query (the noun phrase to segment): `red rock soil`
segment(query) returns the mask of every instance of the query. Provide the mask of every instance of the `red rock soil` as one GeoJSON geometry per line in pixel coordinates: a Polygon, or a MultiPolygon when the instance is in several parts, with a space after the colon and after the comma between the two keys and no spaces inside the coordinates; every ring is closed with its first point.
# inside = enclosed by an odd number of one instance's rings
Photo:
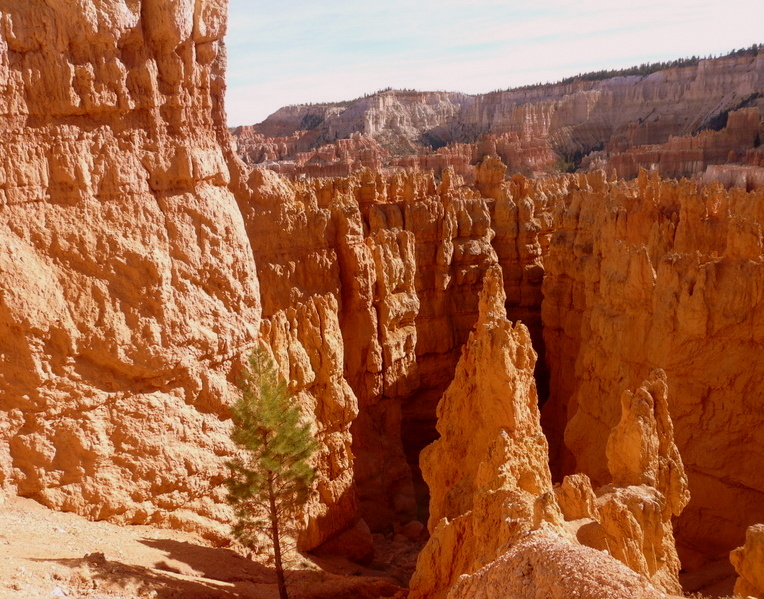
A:
{"type": "MultiPolygon", "coordinates": [[[[0,506],[0,598],[25,599],[55,597],[113,599],[164,598],[203,599],[234,598],[269,599],[278,597],[273,566],[255,562],[227,548],[214,547],[193,534],[141,526],[118,526],[103,522],[92,522],[71,513],[54,512],[30,499],[12,498],[0,506]]],[[[298,556],[289,564],[288,582],[291,599],[405,597],[407,593],[403,588],[411,575],[420,546],[399,536],[394,538],[376,537],[379,558],[368,568],[339,559],[298,556]]]]}

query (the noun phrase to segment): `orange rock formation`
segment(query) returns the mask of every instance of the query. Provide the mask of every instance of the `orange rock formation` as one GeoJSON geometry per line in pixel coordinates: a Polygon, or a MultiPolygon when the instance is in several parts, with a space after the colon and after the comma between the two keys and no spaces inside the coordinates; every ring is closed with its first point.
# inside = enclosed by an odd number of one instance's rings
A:
{"type": "Polygon", "coordinates": [[[756,150],[764,138],[764,52],[743,52],[659,70],[647,75],[616,76],[605,78],[580,76],[563,82],[473,96],[459,93],[388,90],[343,103],[284,107],[258,125],[234,128],[242,157],[250,164],[262,163],[289,176],[344,176],[376,161],[388,168],[418,166],[440,172],[449,166],[471,183],[475,165],[487,155],[499,157],[513,173],[526,174],[576,168],[615,168],[621,177],[634,178],[641,167],[660,171],[665,177],[700,175],[708,165],[745,161],[745,153],[756,150]],[[342,149],[330,149],[355,137],[366,141],[349,143],[342,149]]]}
{"type": "MultiPolygon", "coordinates": [[[[629,183],[607,179],[602,172],[537,179],[510,178],[496,154],[521,163],[525,152],[547,161],[548,146],[533,139],[564,130],[569,150],[641,118],[645,97],[670,113],[656,138],[693,130],[683,110],[707,103],[706,91],[724,88],[726,68],[740,73],[740,90],[756,91],[763,58],[728,58],[667,74],[656,73],[639,81],[584,82],[472,98],[445,94],[374,97],[347,122],[347,134],[361,120],[387,144],[440,127],[442,119],[464,113],[470,119],[448,132],[455,139],[486,134],[466,164],[467,146],[454,146],[451,155],[474,185],[440,162],[441,177],[419,171],[379,174],[367,168],[343,179],[288,182],[269,171],[247,168],[235,157],[223,113],[225,0],[118,2],[113,0],[7,1],[0,8],[0,244],[0,488],[60,509],[125,523],[151,523],[192,529],[221,540],[230,514],[224,495],[230,405],[241,360],[258,341],[267,343],[320,441],[317,487],[301,521],[300,548],[342,547],[355,559],[370,559],[370,534],[425,517],[429,496],[419,473],[418,450],[436,439],[436,406],[441,398],[443,440],[424,455],[424,474],[432,486],[431,543],[423,554],[418,588],[469,595],[477,585],[500,584],[507,571],[536,567],[535,550],[614,570],[607,584],[589,570],[571,585],[651,589],[597,549],[603,548],[663,589],[677,589],[670,517],[680,514],[676,534],[686,568],[740,546],[746,527],[764,520],[761,428],[763,191],[664,180],[644,173],[629,183]],[[480,434],[464,400],[468,391],[484,409],[480,434]],[[625,116],[617,124],[593,116],[617,109],[625,116]],[[688,500],[677,450],[682,456],[692,499],[688,500]],[[475,457],[466,465],[437,455],[475,457]],[[539,428],[537,400],[541,403],[546,439],[539,428]],[[674,110],[680,93],[687,105],[674,110]]],[[[328,107],[287,110],[254,136],[288,137],[318,116],[328,123],[342,111],[328,107]]],[[[338,130],[311,152],[329,164],[348,147],[338,130]]],[[[550,581],[568,570],[561,561],[537,587],[554,597],[550,581]]],[[[736,553],[743,578],[753,582],[747,565],[756,548],[736,553]]],[[[298,139],[270,149],[272,158],[300,149],[298,139]]],[[[762,168],[759,149],[746,152],[746,168],[762,168]]],[[[644,131],[633,139],[653,143],[644,131]]]]}
{"type": "Polygon", "coordinates": [[[734,592],[736,596],[760,599],[764,596],[764,525],[758,524],[749,527],[746,532],[744,546],[737,548],[731,553],[730,558],[739,576],[735,585],[734,592]]]}
{"type": "Polygon", "coordinates": [[[171,525],[196,530],[216,539],[226,538],[230,512],[225,503],[225,461],[231,450],[227,421],[239,365],[258,338],[269,342],[292,389],[313,419],[321,447],[316,495],[308,507],[299,545],[310,549],[357,523],[349,427],[357,412],[357,399],[343,377],[343,346],[338,316],[339,282],[316,271],[312,280],[297,280],[294,290],[282,270],[295,267],[281,252],[285,235],[272,228],[264,235],[260,218],[272,218],[305,242],[292,247],[299,265],[311,265],[305,254],[314,242],[318,270],[326,263],[321,247],[335,232],[314,226],[324,213],[313,209],[309,225],[293,190],[273,176],[252,180],[256,196],[231,148],[222,107],[224,61],[219,50],[226,23],[226,2],[213,0],[176,4],[154,0],[133,6],[107,0],[93,0],[85,11],[78,3],[10,2],[1,7],[0,70],[3,130],[0,241],[0,487],[54,507],[119,522],[171,525]],[[269,287],[261,293],[257,270],[269,287]],[[50,28],[57,34],[37,36],[50,28]]]}
{"type": "Polygon", "coordinates": [[[442,437],[421,453],[422,472],[431,492],[429,527],[431,537],[421,554],[411,586],[411,597],[443,598],[462,574],[470,574],[492,561],[531,530],[539,529],[546,521],[554,523],[563,520],[553,496],[546,439],[539,424],[538,402],[533,374],[536,358],[527,328],[522,325],[513,326],[506,318],[504,289],[500,269],[495,266],[486,273],[480,300],[480,314],[475,330],[466,344],[451,384],[438,405],[438,430],[442,437]]]}
{"type": "MultiPolygon", "coordinates": [[[[680,542],[722,556],[738,543],[745,526],[764,519],[759,473],[752,467],[760,458],[761,445],[746,441],[757,417],[754,404],[761,375],[748,353],[757,350],[761,300],[756,281],[761,275],[761,192],[748,194],[736,187],[728,192],[717,186],[700,188],[689,182],[667,182],[644,174],[628,185],[610,184],[599,178],[581,178],[556,212],[555,230],[546,259],[542,313],[551,380],[551,396],[543,411],[552,439],[563,433],[578,469],[588,473],[598,485],[611,480],[605,465],[606,443],[609,431],[617,422],[620,393],[643,380],[658,366],[666,371],[677,443],[688,474],[692,499],[679,521],[680,542]],[[732,504],[745,507],[730,510],[732,504]]],[[[570,471],[573,463],[562,460],[562,471],[570,471]]]]}
{"type": "Polygon", "coordinates": [[[54,3],[32,0],[4,2],[0,8],[0,120],[3,132],[0,165],[0,487],[61,509],[122,522],[176,525],[217,534],[215,524],[227,520],[221,484],[229,446],[226,419],[238,360],[255,341],[261,318],[260,290],[249,242],[231,187],[227,161],[232,158],[222,107],[224,61],[220,46],[226,23],[225,1],[123,3],[103,0],[54,3]]]}
{"type": "Polygon", "coordinates": [[[565,477],[561,486],[555,489],[563,513],[582,544],[605,551],[635,571],[644,575],[658,588],[675,593],[681,592],[678,576],[680,568],[673,535],[672,517],[679,516],[689,500],[688,484],[679,452],[674,442],[674,431],[668,410],[666,374],[658,369],[633,393],[626,390],[621,397],[621,420],[609,435],[606,448],[608,469],[613,482],[594,492],[588,477],[584,473],[565,477]]]}
{"type": "Polygon", "coordinates": [[[619,177],[628,178],[636,177],[640,168],[656,170],[662,175],[668,177],[688,177],[703,173],[708,166],[730,162],[744,162],[747,154],[759,144],[764,133],[764,103],[761,108],[752,107],[730,112],[725,126],[721,131],[705,130],[696,135],[671,137],[664,144],[629,146],[626,142],[621,150],[614,147],[608,148],[609,158],[605,161],[607,170],[615,169],[619,177]]]}
{"type": "Polygon", "coordinates": [[[420,555],[411,585],[413,598],[492,596],[500,592],[532,597],[542,587],[549,596],[569,596],[570,586],[590,589],[588,597],[624,596],[629,588],[641,588],[646,597],[662,594],[615,563],[613,557],[652,581],[657,588],[676,593],[681,591],[678,580],[679,563],[674,545],[670,516],[680,514],[688,499],[687,484],[668,412],[666,376],[659,370],[635,393],[623,393],[621,420],[608,440],[608,463],[614,483],[594,493],[585,474],[566,478],[562,486],[552,490],[546,438],[542,433],[533,373],[535,358],[527,328],[507,322],[500,268],[492,267],[485,275],[477,326],[465,346],[454,379],[438,405],[438,429],[442,437],[421,452],[422,471],[431,491],[429,528],[432,536],[420,555]],[[608,573],[609,583],[597,582],[590,572],[596,568],[608,573]],[[578,543],[604,551],[599,555],[581,548],[578,543]],[[559,562],[558,568],[540,566],[550,561],[559,562]]]}

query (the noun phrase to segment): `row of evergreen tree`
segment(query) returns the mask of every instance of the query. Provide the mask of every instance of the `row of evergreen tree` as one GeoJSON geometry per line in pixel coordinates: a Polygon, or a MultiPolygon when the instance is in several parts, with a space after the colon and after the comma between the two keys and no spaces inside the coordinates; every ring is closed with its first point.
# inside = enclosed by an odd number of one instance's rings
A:
{"type": "Polygon", "coordinates": [[[518,91],[568,84],[580,81],[597,81],[620,76],[646,76],[655,72],[672,68],[695,66],[702,60],[721,58],[730,58],[746,56],[755,56],[764,50],[764,44],[754,44],[748,48],[735,49],[723,55],[718,56],[712,55],[702,57],[694,55],[692,57],[652,63],[643,63],[639,65],[620,69],[606,69],[582,73],[551,83],[537,83],[495,91],[499,92],[518,91]]]}
{"type": "MultiPolygon", "coordinates": [[[[764,50],[764,44],[754,44],[749,47],[734,50],[720,56],[710,55],[703,57],[694,55],[690,57],[651,63],[643,63],[639,65],[618,69],[605,69],[582,73],[562,79],[556,82],[536,83],[517,87],[494,90],[493,93],[515,91],[520,91],[568,84],[581,81],[598,81],[620,76],[646,76],[659,71],[674,68],[697,66],[701,60],[720,58],[732,58],[746,56],[755,56],[764,50]]],[[[418,92],[414,89],[395,89],[391,87],[387,87],[374,92],[367,93],[360,97],[351,100],[332,102],[301,103],[297,106],[312,107],[316,106],[335,107],[347,107],[359,100],[369,98],[384,93],[393,91],[407,93],[418,92]]]]}

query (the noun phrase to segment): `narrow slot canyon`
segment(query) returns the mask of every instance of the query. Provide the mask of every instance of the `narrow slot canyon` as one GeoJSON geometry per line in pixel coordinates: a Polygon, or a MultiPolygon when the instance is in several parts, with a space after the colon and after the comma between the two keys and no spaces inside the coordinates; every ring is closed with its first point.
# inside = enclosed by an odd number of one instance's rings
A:
{"type": "MultiPolygon", "coordinates": [[[[496,264],[502,269],[508,321],[527,324],[536,354],[535,378],[542,425],[550,447],[547,465],[556,484],[569,475],[585,472],[598,487],[609,484],[611,475],[602,469],[608,430],[618,423],[617,396],[627,388],[623,380],[606,393],[598,380],[598,394],[584,399],[579,388],[592,383],[576,374],[581,352],[591,351],[591,340],[583,339],[585,318],[602,317],[602,306],[586,304],[600,285],[589,290],[582,275],[593,266],[607,271],[613,260],[625,261],[626,279],[619,273],[610,285],[620,285],[618,293],[596,301],[618,302],[622,326],[634,327],[646,321],[638,312],[631,317],[623,296],[631,295],[632,312],[648,308],[644,293],[667,293],[655,283],[638,278],[649,276],[644,259],[669,267],[658,248],[628,250],[606,257],[598,247],[604,234],[593,231],[594,202],[611,201],[610,183],[600,176],[559,178],[556,199],[536,191],[542,184],[517,177],[505,183],[501,163],[488,160],[478,169],[478,192],[445,176],[443,181],[396,176],[387,181],[365,175],[340,186],[341,193],[351,193],[358,206],[353,227],[360,240],[338,250],[340,270],[352,263],[354,276],[339,275],[353,285],[351,294],[341,290],[340,316],[346,357],[345,375],[359,401],[359,415],[351,425],[358,512],[373,532],[387,532],[414,519],[428,521],[430,492],[420,473],[420,452],[438,438],[436,406],[451,382],[462,350],[479,316],[477,303],[486,270],[496,264]],[[570,220],[570,214],[587,224],[574,232],[555,225],[551,211],[570,220]],[[361,292],[367,316],[358,316],[358,269],[366,271],[367,288],[361,292]],[[574,445],[582,421],[586,422],[587,447],[574,445]],[[616,398],[610,407],[590,403],[605,395],[616,398]],[[362,329],[372,333],[359,353],[359,334],[362,329]],[[570,402],[589,401],[571,412],[570,402]],[[360,268],[364,251],[373,256],[360,268]],[[497,182],[480,184],[481,176],[497,182]]],[[[687,570],[695,573],[705,564],[721,564],[738,541],[744,523],[733,525],[740,532],[705,553],[685,553],[682,544],[697,546],[699,513],[703,513],[702,496],[687,506],[690,515],[678,518],[677,538],[687,570]]],[[[676,230],[679,204],[676,196],[668,195],[656,209],[676,230]]],[[[668,183],[644,178],[632,184],[643,192],[668,183]]],[[[649,375],[650,358],[628,378],[649,375]]],[[[639,208],[633,211],[638,231],[644,222],[639,208]]],[[[716,509],[721,517],[735,520],[732,511],[716,509]]],[[[704,475],[690,471],[691,488],[704,475]]],[[[685,432],[678,432],[678,442],[689,442],[685,432]]],[[[681,421],[682,408],[670,403],[681,421]]],[[[669,378],[669,399],[676,383],[669,378]]],[[[606,344],[594,348],[595,353],[608,349],[606,344]]],[[[350,225],[337,226],[345,235],[350,225]]],[[[730,565],[719,570],[732,574],[730,565]]],[[[656,366],[677,364],[673,360],[656,366]]]]}
{"type": "MultiPolygon", "coordinates": [[[[505,276],[508,318],[528,325],[537,355],[536,372],[539,401],[542,405],[550,393],[541,318],[542,280],[541,247],[547,240],[538,241],[539,224],[533,221],[534,207],[527,200],[522,208],[526,223],[516,222],[521,213],[513,199],[499,195],[506,167],[500,162],[487,160],[479,171],[480,193],[445,174],[443,181],[397,177],[387,181],[362,175],[356,198],[360,207],[361,227],[371,242],[366,245],[389,262],[373,259],[379,279],[370,292],[377,302],[371,319],[383,333],[376,337],[382,347],[382,371],[393,370],[395,378],[391,386],[383,373],[375,397],[369,397],[369,375],[358,377],[351,374],[357,366],[358,300],[343,292],[343,313],[346,305],[352,313],[345,317],[352,344],[345,337],[346,375],[359,401],[360,414],[352,426],[355,482],[359,498],[359,512],[374,532],[386,531],[413,518],[428,522],[429,491],[420,473],[419,452],[438,438],[436,410],[439,401],[452,379],[461,351],[478,318],[477,300],[482,284],[482,275],[489,266],[499,263],[511,276],[505,276]],[[416,338],[416,350],[410,355],[399,354],[397,365],[393,362],[394,353],[383,346],[392,339],[401,347],[405,342],[395,338],[402,329],[407,339],[416,338]],[[418,307],[416,312],[388,326],[384,316],[401,309],[393,303],[418,307]],[[402,252],[399,233],[378,233],[385,227],[404,231],[413,239],[413,247],[402,252]],[[380,249],[379,239],[395,239],[393,249],[380,249]],[[502,203],[498,224],[495,217],[497,199],[482,193],[494,193],[502,203]],[[414,264],[402,264],[404,258],[414,259],[414,264]],[[398,284],[387,279],[397,274],[398,284]],[[389,389],[402,393],[396,397],[389,389]]],[[[519,191],[524,181],[521,177],[515,184],[519,191]]],[[[354,288],[358,282],[347,276],[354,288]]]]}
{"type": "MultiPolygon", "coordinates": [[[[508,592],[526,596],[661,599],[683,592],[764,596],[749,573],[764,540],[764,359],[764,197],[760,84],[764,55],[758,48],[651,73],[480,95],[384,91],[359,100],[343,119],[402,124],[415,112],[445,139],[469,139],[428,154],[395,157],[384,169],[375,152],[390,153],[370,137],[332,138],[344,108],[324,105],[287,108],[263,128],[238,131],[236,142],[224,121],[226,0],[113,2],[27,1],[0,7],[0,361],[0,533],[38,524],[35,513],[82,531],[75,553],[38,560],[36,596],[49,595],[59,570],[71,578],[71,592],[95,591],[94,581],[133,572],[152,596],[181,589],[217,597],[257,596],[274,576],[267,543],[247,549],[232,542],[233,510],[227,496],[228,463],[239,451],[229,433],[243,365],[256,346],[265,348],[316,442],[310,494],[289,520],[290,563],[307,596],[470,599],[508,592]],[[121,547],[98,545],[116,529],[165,532],[139,569],[121,560],[121,547]],[[555,172],[556,146],[592,150],[577,173],[555,172]],[[706,125],[722,108],[730,117],[721,130],[685,131],[685,112],[702,109],[706,125]],[[231,569],[211,574],[220,555],[231,569]],[[357,147],[369,165],[346,158],[357,147]],[[610,116],[622,113],[634,120],[610,124],[610,116]],[[666,172],[641,168],[658,160],[666,172]],[[313,130],[291,133],[301,122],[313,130]]],[[[65,533],[52,525],[35,531],[67,550],[65,533]]]]}

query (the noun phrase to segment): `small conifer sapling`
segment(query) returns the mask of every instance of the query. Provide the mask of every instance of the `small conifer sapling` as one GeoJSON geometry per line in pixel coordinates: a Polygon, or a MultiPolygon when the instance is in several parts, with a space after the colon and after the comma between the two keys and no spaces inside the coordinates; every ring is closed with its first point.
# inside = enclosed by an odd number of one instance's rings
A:
{"type": "Polygon", "coordinates": [[[245,546],[252,548],[258,545],[258,533],[268,535],[272,543],[280,599],[288,599],[283,565],[281,538],[289,524],[308,499],[311,485],[316,473],[309,461],[318,446],[311,434],[309,425],[301,422],[300,412],[285,384],[279,377],[272,359],[264,349],[256,348],[250,356],[239,383],[240,396],[232,407],[233,428],[231,438],[240,450],[238,456],[228,464],[231,476],[227,481],[229,502],[235,510],[234,536],[245,546]]]}

